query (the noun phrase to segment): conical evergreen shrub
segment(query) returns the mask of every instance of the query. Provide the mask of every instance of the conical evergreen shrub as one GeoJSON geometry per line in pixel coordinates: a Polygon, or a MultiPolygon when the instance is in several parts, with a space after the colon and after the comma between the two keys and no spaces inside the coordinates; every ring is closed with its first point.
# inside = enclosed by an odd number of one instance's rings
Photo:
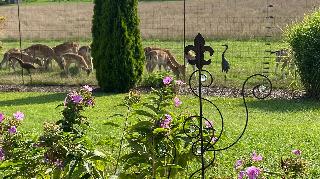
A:
{"type": "Polygon", "coordinates": [[[142,49],[140,31],[138,27],[139,25],[139,21],[137,13],[138,0],[106,0],[103,2],[100,0],[95,0],[96,3],[103,3],[98,8],[97,4],[95,6],[94,14],[93,35],[92,51],[95,64],[97,80],[100,87],[106,92],[127,92],[132,88],[141,77],[143,69],[144,58],[142,49]]]}

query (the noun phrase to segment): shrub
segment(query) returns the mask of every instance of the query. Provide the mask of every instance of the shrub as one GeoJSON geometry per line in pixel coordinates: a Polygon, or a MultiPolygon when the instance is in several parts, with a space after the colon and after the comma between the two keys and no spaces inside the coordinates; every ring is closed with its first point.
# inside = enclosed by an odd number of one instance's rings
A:
{"type": "Polygon", "coordinates": [[[298,69],[302,82],[307,93],[311,97],[320,98],[320,38],[320,10],[313,13],[305,16],[302,22],[294,24],[287,29],[285,33],[286,39],[292,48],[298,69]]]}
{"type": "Polygon", "coordinates": [[[140,85],[140,86],[149,87],[158,88],[163,87],[163,81],[162,81],[165,76],[168,76],[168,73],[167,72],[164,72],[160,73],[154,73],[143,75],[140,85]]]}
{"type": "Polygon", "coordinates": [[[2,113],[0,113],[0,134],[1,138],[0,145],[0,165],[1,175],[5,178],[90,178],[105,178],[104,174],[105,166],[105,155],[95,149],[91,142],[86,135],[86,129],[89,124],[86,117],[82,115],[82,111],[89,107],[93,107],[95,103],[91,93],[92,89],[88,86],[84,86],[80,90],[69,93],[65,99],[64,103],[58,106],[63,107],[62,113],[63,118],[55,123],[45,123],[43,129],[43,133],[40,137],[33,139],[26,138],[18,129],[25,115],[20,112],[15,113],[10,119],[2,113]]]}
{"type": "MultiPolygon", "coordinates": [[[[107,92],[127,92],[140,80],[143,70],[143,65],[144,59],[141,42],[140,31],[138,28],[139,22],[137,12],[138,0],[125,0],[117,1],[109,0],[104,2],[101,12],[96,5],[95,13],[103,12],[98,19],[94,20],[93,33],[93,56],[95,63],[97,80],[100,87],[107,92]],[[100,27],[100,31],[96,29],[100,27]]],[[[97,19],[97,14],[93,16],[97,19]]]]}
{"type": "Polygon", "coordinates": [[[104,0],[94,0],[94,13],[92,23],[92,30],[91,28],[93,40],[91,45],[93,60],[93,66],[96,70],[97,64],[99,64],[100,54],[99,47],[100,41],[101,39],[99,38],[101,33],[102,27],[101,29],[102,23],[102,13],[103,15],[102,9],[104,6],[104,0]]]}

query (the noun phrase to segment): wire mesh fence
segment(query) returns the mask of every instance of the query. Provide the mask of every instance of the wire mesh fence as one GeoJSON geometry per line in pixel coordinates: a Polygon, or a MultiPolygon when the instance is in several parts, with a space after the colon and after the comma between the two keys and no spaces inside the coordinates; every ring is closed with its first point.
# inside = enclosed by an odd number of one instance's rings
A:
{"type": "MultiPolygon", "coordinates": [[[[320,0],[292,0],[288,1],[268,0],[187,0],[184,7],[184,1],[139,1],[138,11],[140,19],[140,28],[144,47],[150,46],[164,48],[170,50],[180,64],[184,64],[183,53],[183,46],[184,32],[188,44],[192,44],[192,40],[199,31],[206,38],[208,45],[212,46],[216,51],[213,58],[215,65],[210,70],[215,71],[217,83],[227,85],[238,85],[237,80],[242,80],[252,73],[261,72],[267,67],[262,65],[268,61],[270,74],[274,75],[275,68],[274,56],[268,57],[266,51],[276,50],[288,47],[281,38],[286,26],[302,19],[304,14],[319,8],[320,0]],[[224,43],[229,46],[226,56],[230,62],[231,68],[226,80],[222,80],[224,75],[221,71],[221,55],[224,49],[224,43]]],[[[91,31],[93,8],[93,2],[49,2],[47,3],[22,3],[20,9],[21,30],[23,49],[34,43],[42,43],[53,46],[66,41],[76,41],[89,46],[91,39],[91,31]]],[[[9,6],[0,6],[0,14],[6,17],[4,28],[0,34],[3,44],[2,54],[10,48],[18,47],[19,31],[18,27],[17,6],[11,5],[9,6]]],[[[280,80],[279,87],[287,87],[291,80],[284,83],[280,80]]],[[[191,72],[191,67],[187,67],[188,71],[191,72]]],[[[274,79],[279,80],[275,75],[274,79]]]]}

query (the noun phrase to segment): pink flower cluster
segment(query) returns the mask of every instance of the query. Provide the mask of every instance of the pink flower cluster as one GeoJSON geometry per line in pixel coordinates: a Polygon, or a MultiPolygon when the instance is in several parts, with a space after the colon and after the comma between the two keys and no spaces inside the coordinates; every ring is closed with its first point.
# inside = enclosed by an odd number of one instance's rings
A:
{"type": "Polygon", "coordinates": [[[174,100],[174,105],[175,107],[179,107],[182,103],[182,101],[177,97],[175,97],[174,100]]]}
{"type": "Polygon", "coordinates": [[[165,114],[165,118],[161,121],[160,126],[162,128],[164,128],[169,129],[170,127],[171,121],[172,123],[172,118],[169,114],[165,114]]]}
{"type": "MultiPolygon", "coordinates": [[[[261,169],[254,166],[253,166],[246,168],[246,170],[241,170],[238,175],[238,179],[242,179],[246,176],[250,179],[257,179],[258,177],[261,173],[261,169]]],[[[259,155],[254,151],[251,156],[252,161],[254,162],[258,162],[263,160],[263,157],[260,155],[259,155]]],[[[234,166],[235,169],[238,170],[242,168],[245,162],[243,161],[245,160],[237,160],[234,166]]]]}
{"type": "Polygon", "coordinates": [[[252,161],[256,162],[261,161],[262,161],[263,157],[260,155],[256,155],[258,154],[254,151],[252,155],[252,161]]]}
{"type": "Polygon", "coordinates": [[[69,93],[65,99],[64,102],[64,106],[67,106],[71,101],[74,104],[84,104],[90,106],[94,106],[94,102],[92,98],[86,99],[85,95],[86,97],[89,92],[90,95],[93,89],[90,86],[86,85],[85,86],[84,85],[80,91],[81,92],[74,91],[69,93]]]}
{"type": "Polygon", "coordinates": [[[168,76],[163,79],[163,83],[166,85],[169,85],[173,80],[173,78],[169,76],[168,76]]]}
{"type": "Polygon", "coordinates": [[[22,112],[18,111],[17,112],[13,114],[14,118],[18,120],[23,120],[24,118],[24,114],[22,112]]]}
{"type": "Polygon", "coordinates": [[[213,121],[209,120],[206,120],[205,123],[205,127],[208,129],[212,129],[213,127],[213,121]]]}
{"type": "MultiPolygon", "coordinates": [[[[22,121],[23,120],[25,116],[23,115],[25,114],[19,111],[17,111],[17,112],[13,114],[13,118],[18,121],[22,121]]],[[[15,125],[12,125],[7,129],[9,133],[10,134],[12,135],[17,133],[17,127],[15,125]]],[[[0,123],[2,123],[5,119],[5,115],[2,113],[0,113],[0,123]]],[[[0,153],[0,157],[1,159],[1,155],[0,153]]],[[[11,124],[10,121],[9,124],[11,124]]],[[[1,150],[0,152],[1,154],[1,150]]]]}
{"type": "Polygon", "coordinates": [[[5,119],[5,115],[2,113],[0,113],[0,123],[5,119]]]}
{"type": "Polygon", "coordinates": [[[293,152],[292,153],[296,155],[296,156],[300,156],[302,152],[300,151],[302,150],[295,149],[291,151],[293,152]]]}

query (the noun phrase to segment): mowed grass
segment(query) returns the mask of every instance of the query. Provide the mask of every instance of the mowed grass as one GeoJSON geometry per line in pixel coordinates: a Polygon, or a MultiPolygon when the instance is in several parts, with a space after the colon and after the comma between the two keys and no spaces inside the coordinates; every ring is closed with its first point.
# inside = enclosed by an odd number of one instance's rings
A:
{"type": "MultiPolygon", "coordinates": [[[[215,51],[213,57],[209,57],[207,53],[205,57],[207,59],[212,58],[212,64],[204,68],[213,74],[214,81],[213,85],[228,87],[241,87],[246,78],[256,73],[262,73],[264,67],[269,67],[269,76],[275,88],[282,88],[289,89],[293,88],[298,89],[302,89],[301,85],[299,82],[299,76],[296,81],[294,76],[287,73],[287,79],[282,79],[280,74],[281,63],[278,71],[278,75],[275,75],[275,56],[265,52],[266,50],[270,50],[265,41],[261,40],[207,40],[207,45],[211,46],[215,51]],[[228,44],[229,48],[226,53],[226,57],[231,65],[225,81],[224,74],[221,70],[221,56],[224,49],[223,44],[228,44]],[[270,65],[264,65],[262,64],[269,61],[270,65]],[[294,82],[297,82],[296,85],[289,85],[294,82]]],[[[85,84],[96,85],[95,72],[88,76],[83,72],[78,75],[67,77],[61,75],[62,70],[59,69],[55,63],[54,67],[54,71],[42,72],[34,71],[32,74],[33,84],[41,84],[72,85],[85,84]]],[[[184,64],[183,57],[183,41],[144,40],[142,43],[144,48],[148,46],[165,48],[170,50],[180,64],[184,64]]],[[[0,84],[22,84],[21,71],[13,72],[13,70],[9,71],[9,69],[0,69],[0,84]]],[[[23,41],[22,48],[25,48],[33,44],[40,43],[45,44],[52,47],[64,42],[62,41],[23,41]]],[[[3,41],[3,50],[1,51],[0,58],[1,58],[4,52],[11,48],[15,48],[19,47],[18,42],[8,41],[3,41]]],[[[280,41],[273,41],[271,47],[274,50],[287,47],[287,45],[280,41]]],[[[190,64],[187,69],[187,74],[186,79],[187,81],[192,71],[190,64]]],[[[89,45],[91,41],[80,41],[80,45],[89,45]]],[[[25,76],[25,80],[27,84],[30,83],[29,77],[25,76]]],[[[194,42],[188,41],[185,45],[192,45],[194,42]]],[[[143,75],[147,75],[146,69],[143,75]]],[[[157,67],[155,71],[159,70],[157,67]]]]}
{"type": "MultiPolygon", "coordinates": [[[[283,100],[269,99],[260,101],[255,99],[248,98],[249,118],[249,124],[246,132],[240,142],[230,149],[217,153],[216,167],[212,167],[207,171],[208,177],[223,178],[236,177],[233,167],[235,161],[243,156],[248,156],[254,151],[263,155],[263,162],[265,167],[272,170],[280,167],[280,158],[292,156],[291,150],[296,149],[302,150],[302,157],[309,161],[308,168],[308,178],[318,178],[320,175],[320,153],[319,149],[320,143],[320,103],[316,101],[302,100],[283,100]]],[[[0,93],[0,111],[9,115],[19,110],[25,113],[26,117],[20,130],[30,135],[40,135],[43,122],[57,121],[62,117],[60,113],[61,108],[54,108],[63,101],[65,94],[61,93],[0,93]]],[[[116,106],[120,104],[126,94],[105,94],[99,93],[94,95],[96,96],[96,106],[92,109],[88,109],[85,113],[91,123],[91,128],[88,132],[90,138],[97,144],[99,149],[107,153],[111,163],[115,161],[119,146],[124,124],[124,119],[117,117],[109,117],[117,113],[124,114],[126,109],[116,106]]],[[[241,98],[210,98],[220,109],[223,115],[225,122],[225,129],[222,140],[217,143],[216,147],[222,147],[231,143],[240,133],[244,125],[245,117],[245,112],[241,98]]],[[[181,96],[183,103],[181,107],[174,112],[179,113],[188,112],[192,114],[196,114],[198,110],[198,100],[192,96],[181,96]]],[[[209,105],[205,103],[204,106],[205,116],[209,119],[214,120],[216,129],[221,130],[219,119],[214,109],[209,105]]],[[[189,165],[188,171],[190,173],[196,169],[197,164],[194,163],[189,165]]],[[[110,164],[110,174],[114,171],[114,166],[110,164]]],[[[132,123],[138,121],[134,118],[129,121],[132,123]]]]}

